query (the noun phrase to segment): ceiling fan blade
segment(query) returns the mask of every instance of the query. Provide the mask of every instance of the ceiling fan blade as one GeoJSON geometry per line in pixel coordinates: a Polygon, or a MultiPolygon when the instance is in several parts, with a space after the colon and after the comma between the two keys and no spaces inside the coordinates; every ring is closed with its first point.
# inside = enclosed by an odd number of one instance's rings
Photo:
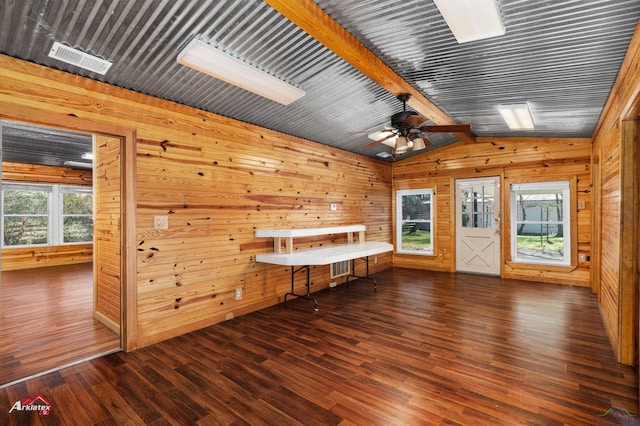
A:
{"type": "Polygon", "coordinates": [[[426,121],[425,117],[418,114],[419,115],[411,115],[405,119],[404,123],[403,121],[403,126],[410,127],[416,127],[422,124],[426,121]]]}
{"type": "Polygon", "coordinates": [[[419,130],[422,132],[429,132],[433,133],[437,132],[452,133],[467,133],[471,131],[471,124],[455,124],[453,125],[428,125],[420,127],[419,130]]]}
{"type": "Polygon", "coordinates": [[[368,134],[368,138],[375,141],[384,138],[388,137],[390,135],[395,135],[394,131],[388,130],[378,130],[380,131],[375,131],[368,134]]]}
{"type": "Polygon", "coordinates": [[[370,134],[378,132],[382,132],[386,134],[386,132],[394,131],[392,130],[394,129],[388,126],[381,126],[380,128],[372,129],[371,130],[355,131],[348,132],[346,133],[350,135],[365,134],[370,134]]]}
{"type": "Polygon", "coordinates": [[[369,149],[374,147],[380,144],[389,139],[397,137],[395,133],[390,133],[390,134],[382,138],[369,143],[365,145],[364,146],[365,149],[369,149]]]}

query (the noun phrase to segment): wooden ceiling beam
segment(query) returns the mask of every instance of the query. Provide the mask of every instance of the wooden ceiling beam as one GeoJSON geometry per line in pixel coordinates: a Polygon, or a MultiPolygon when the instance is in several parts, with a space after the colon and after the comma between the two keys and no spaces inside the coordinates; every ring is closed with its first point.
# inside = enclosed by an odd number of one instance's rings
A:
{"type": "MultiPolygon", "coordinates": [[[[372,80],[396,96],[406,92],[412,96],[408,103],[412,108],[438,125],[449,125],[458,123],[435,105],[383,62],[311,0],[263,0],[270,6],[336,54],[372,80]]],[[[475,142],[473,135],[462,133],[454,133],[458,138],[466,142],[475,142]]]]}

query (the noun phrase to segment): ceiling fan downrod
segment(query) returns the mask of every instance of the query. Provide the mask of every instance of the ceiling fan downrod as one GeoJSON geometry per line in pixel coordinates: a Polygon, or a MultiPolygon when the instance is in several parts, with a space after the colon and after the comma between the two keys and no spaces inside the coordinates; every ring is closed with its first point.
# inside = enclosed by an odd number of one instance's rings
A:
{"type": "Polygon", "coordinates": [[[411,97],[411,95],[407,93],[400,93],[397,97],[403,104],[403,111],[396,113],[391,116],[391,126],[399,131],[400,135],[407,137],[410,130],[411,126],[406,124],[406,120],[410,117],[420,115],[416,112],[412,111],[407,111],[406,107],[406,103],[411,97]]]}

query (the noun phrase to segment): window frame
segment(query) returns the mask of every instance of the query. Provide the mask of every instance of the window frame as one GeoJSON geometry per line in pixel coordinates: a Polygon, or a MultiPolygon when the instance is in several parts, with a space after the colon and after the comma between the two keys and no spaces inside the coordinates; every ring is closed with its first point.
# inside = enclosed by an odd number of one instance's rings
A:
{"type": "MultiPolygon", "coordinates": [[[[90,240],[84,241],[64,242],[64,216],[80,216],[78,215],[64,215],[63,208],[63,197],[65,193],[83,192],[84,193],[89,192],[93,195],[93,189],[89,187],[77,185],[50,184],[38,183],[17,182],[3,181],[1,187],[1,194],[0,192],[2,210],[0,210],[0,243],[3,249],[39,247],[67,246],[93,243],[93,232],[90,240]],[[26,216],[11,214],[5,216],[4,207],[4,197],[6,191],[21,191],[26,191],[43,192],[47,193],[47,242],[43,244],[30,244],[8,245],[4,244],[5,217],[26,216]]],[[[94,217],[95,209],[92,201],[92,212],[90,216],[94,217]]],[[[35,216],[45,216],[44,214],[34,215],[35,216]]]]}
{"type": "Polygon", "coordinates": [[[396,190],[396,253],[429,256],[433,256],[435,251],[435,225],[434,221],[435,201],[435,191],[431,188],[421,188],[419,189],[396,190]],[[413,195],[422,195],[420,194],[429,195],[430,211],[429,210],[430,216],[428,220],[408,220],[412,222],[428,223],[430,226],[430,246],[428,250],[418,250],[404,249],[402,242],[402,232],[403,224],[407,221],[403,219],[402,200],[404,196],[413,195]]]}
{"type": "Polygon", "coordinates": [[[556,181],[541,181],[518,183],[513,183],[509,185],[510,215],[510,239],[511,241],[510,246],[511,262],[521,264],[552,266],[571,266],[574,262],[574,245],[575,223],[576,219],[572,213],[572,207],[575,203],[573,192],[574,186],[572,180],[558,180],[556,181]],[[534,224],[551,223],[562,224],[563,232],[563,257],[561,260],[546,259],[535,259],[518,257],[518,225],[524,223],[534,224]],[[518,201],[517,197],[520,190],[553,191],[561,190],[562,196],[562,221],[544,221],[540,220],[530,221],[518,221],[518,201]]]}

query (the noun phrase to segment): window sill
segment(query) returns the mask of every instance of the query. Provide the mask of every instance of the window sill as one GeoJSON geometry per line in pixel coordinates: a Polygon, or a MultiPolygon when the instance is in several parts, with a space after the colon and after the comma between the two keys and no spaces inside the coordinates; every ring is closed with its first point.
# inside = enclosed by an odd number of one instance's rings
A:
{"type": "Polygon", "coordinates": [[[432,252],[421,252],[401,251],[394,251],[395,256],[396,255],[401,255],[420,256],[428,256],[433,257],[436,255],[432,252]]]}
{"type": "Polygon", "coordinates": [[[561,272],[568,273],[573,271],[577,269],[578,265],[554,265],[531,263],[517,262],[509,261],[504,262],[509,266],[514,269],[527,269],[548,271],[555,272],[561,272]]]}

